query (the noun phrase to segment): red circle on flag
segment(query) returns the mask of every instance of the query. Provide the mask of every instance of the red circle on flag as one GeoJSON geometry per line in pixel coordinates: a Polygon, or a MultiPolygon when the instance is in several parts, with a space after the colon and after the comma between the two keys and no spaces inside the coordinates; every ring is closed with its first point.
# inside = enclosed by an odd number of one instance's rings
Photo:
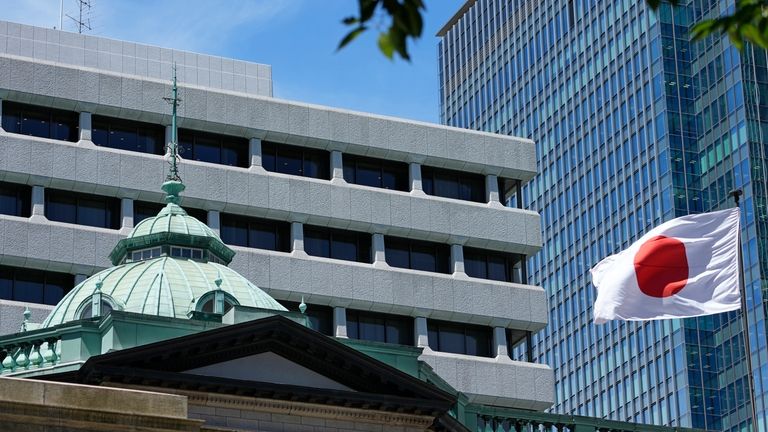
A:
{"type": "Polygon", "coordinates": [[[656,236],[643,243],[634,257],[634,265],[636,277],[640,290],[645,294],[652,297],[662,298],[671,296],[681,291],[687,283],[689,272],[685,246],[681,241],[674,238],[663,236],[656,236]]]}

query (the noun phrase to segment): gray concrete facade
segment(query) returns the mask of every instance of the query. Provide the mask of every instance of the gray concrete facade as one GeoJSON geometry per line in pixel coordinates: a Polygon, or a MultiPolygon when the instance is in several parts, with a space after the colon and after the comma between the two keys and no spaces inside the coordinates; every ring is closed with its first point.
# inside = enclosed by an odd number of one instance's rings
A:
{"type": "MultiPolygon", "coordinates": [[[[541,410],[553,402],[551,368],[512,360],[506,353],[505,329],[537,331],[547,324],[547,300],[541,287],[473,278],[465,273],[463,246],[527,255],[535,254],[542,245],[539,215],[532,211],[504,207],[498,201],[497,176],[528,181],[536,172],[534,143],[522,139],[274,99],[271,95],[271,72],[268,66],[211,57],[0,22],[0,99],[72,110],[81,113],[79,142],[67,142],[0,132],[0,181],[32,185],[32,218],[0,215],[0,265],[65,272],[84,277],[111,265],[107,257],[114,246],[134,225],[133,201],[161,202],[166,165],[162,156],[100,147],[92,143],[91,116],[98,115],[170,125],[169,109],[162,97],[170,94],[170,62],[179,60],[181,92],[180,127],[238,136],[248,140],[250,167],[234,167],[183,159],[180,172],[186,186],[183,205],[207,211],[209,225],[218,232],[223,213],[275,219],[292,224],[289,253],[233,246],[237,254],[231,266],[277,299],[334,307],[334,335],[347,337],[346,308],[410,316],[414,318],[415,344],[426,348],[423,357],[450,384],[481,402],[541,410]],[[45,189],[88,193],[121,199],[120,229],[113,230],[49,221],[45,215],[45,189]],[[495,327],[493,358],[432,352],[426,323],[430,318],[495,327]],[[372,235],[372,264],[315,257],[304,252],[304,224],[358,231],[372,235]],[[328,150],[330,181],[269,172],[262,167],[262,140],[328,150]],[[451,247],[451,274],[445,274],[390,267],[386,260],[385,236],[393,236],[444,243],[451,247]],[[343,159],[347,153],[409,163],[409,192],[353,185],[344,180],[343,159]],[[421,167],[427,165],[486,175],[487,202],[480,203],[436,197],[423,193],[421,167]],[[247,87],[243,88],[213,79],[213,69],[231,65],[230,75],[244,74],[247,87]],[[455,371],[457,367],[487,371],[490,375],[470,380],[455,371]],[[161,64],[147,69],[129,65],[128,57],[161,64]],[[254,92],[247,84],[251,71],[258,81],[254,92]],[[88,50],[96,52],[96,64],[90,63],[88,50]],[[210,71],[208,80],[201,78],[201,69],[210,71]],[[100,62],[107,55],[109,67],[100,62]],[[153,60],[158,49],[161,60],[153,60]]],[[[3,332],[22,322],[15,304],[0,309],[3,332]],[[19,318],[4,319],[7,313],[19,318]]],[[[47,307],[35,304],[34,320],[47,307]]]]}

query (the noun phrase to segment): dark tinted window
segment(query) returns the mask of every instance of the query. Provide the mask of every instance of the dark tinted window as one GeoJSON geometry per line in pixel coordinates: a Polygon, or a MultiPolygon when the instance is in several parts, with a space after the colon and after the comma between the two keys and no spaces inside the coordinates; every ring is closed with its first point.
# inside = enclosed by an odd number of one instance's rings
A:
{"type": "Polygon", "coordinates": [[[264,141],[262,143],[262,164],[264,168],[269,171],[287,174],[330,180],[330,153],[326,151],[322,150],[299,147],[284,144],[280,144],[264,141]]]}
{"type": "Polygon", "coordinates": [[[96,145],[113,148],[153,154],[164,154],[165,142],[165,129],[162,125],[126,120],[94,115],[92,119],[93,127],[92,140],[96,145]]]}
{"type": "Polygon", "coordinates": [[[228,244],[263,249],[287,252],[291,251],[290,242],[290,224],[286,222],[240,216],[222,213],[220,217],[221,221],[221,237],[224,242],[228,244]]]}
{"type": "Polygon", "coordinates": [[[45,189],[45,214],[48,219],[54,221],[85,225],[105,228],[120,229],[120,199],[51,189],[45,189]]]}
{"type": "MultiPolygon", "coordinates": [[[[143,220],[147,218],[156,216],[161,211],[165,204],[142,201],[134,201],[134,226],[143,220]]],[[[183,207],[187,214],[195,218],[204,223],[207,223],[207,211],[200,209],[188,207],[183,207]]]]}
{"type": "Polygon", "coordinates": [[[479,278],[510,282],[521,283],[525,280],[524,273],[524,256],[519,254],[511,254],[464,247],[464,261],[465,271],[468,276],[479,278]]]}
{"type": "Polygon", "coordinates": [[[492,349],[492,329],[488,327],[457,323],[433,320],[428,320],[428,331],[429,345],[431,349],[438,351],[487,357],[491,357],[492,349]]]}
{"type": "MultiPolygon", "coordinates": [[[[326,306],[308,304],[305,313],[309,320],[312,329],[329,336],[333,336],[333,308],[326,306]]],[[[298,302],[282,301],[279,302],[287,309],[292,312],[300,311],[298,302]]]]}
{"type": "Polygon", "coordinates": [[[350,183],[368,186],[395,190],[406,191],[410,190],[409,183],[408,164],[401,162],[344,154],[343,158],[344,180],[350,183]]]}
{"type": "Polygon", "coordinates": [[[406,316],[394,315],[346,309],[347,325],[347,333],[349,338],[404,345],[413,345],[413,318],[406,316]]]}
{"type": "Polygon", "coordinates": [[[71,290],[74,284],[74,276],[70,274],[4,266],[0,266],[0,298],[4,299],[52,305],[56,305],[61,300],[65,294],[71,290]]]}
{"type": "Polygon", "coordinates": [[[511,359],[520,361],[533,362],[531,332],[517,329],[505,329],[506,334],[508,354],[511,359]]]}
{"type": "Polygon", "coordinates": [[[499,198],[500,202],[507,207],[518,208],[522,208],[522,196],[521,181],[507,178],[498,178],[499,198]]]}
{"type": "Polygon", "coordinates": [[[450,263],[450,246],[445,244],[407,239],[387,236],[385,239],[385,250],[386,262],[391,266],[410,269],[444,273],[449,273],[450,263]]]}
{"type": "Polygon", "coordinates": [[[423,191],[427,194],[449,198],[479,202],[486,202],[485,180],[484,176],[460,171],[456,171],[426,166],[421,166],[423,191]]]}
{"type": "Polygon", "coordinates": [[[6,101],[2,101],[2,127],[7,132],[74,142],[79,140],[79,114],[75,112],[6,101]]]}
{"type": "Polygon", "coordinates": [[[29,217],[31,212],[31,187],[26,185],[10,183],[0,182],[0,214],[4,214],[23,217],[29,217]]]}
{"type": "Polygon", "coordinates": [[[249,144],[248,140],[244,138],[191,130],[181,129],[179,132],[179,144],[184,158],[213,163],[233,166],[246,167],[250,167],[249,152],[249,144]]]}
{"type": "Polygon", "coordinates": [[[358,262],[371,263],[371,234],[367,233],[334,229],[305,225],[304,228],[304,244],[305,252],[310,255],[358,262]]]}

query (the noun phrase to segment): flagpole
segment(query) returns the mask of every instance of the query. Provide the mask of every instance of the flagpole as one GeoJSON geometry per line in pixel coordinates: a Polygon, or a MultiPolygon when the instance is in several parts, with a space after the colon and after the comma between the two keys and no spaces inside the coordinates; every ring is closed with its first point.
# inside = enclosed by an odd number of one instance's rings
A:
{"type": "MultiPolygon", "coordinates": [[[[741,302],[741,318],[743,330],[742,333],[744,340],[746,353],[745,357],[748,370],[748,377],[752,422],[752,430],[755,432],[758,430],[757,423],[755,387],[752,363],[751,354],[751,343],[749,335],[749,325],[747,312],[746,291],[744,277],[744,269],[742,252],[741,231],[740,225],[741,217],[739,217],[738,244],[739,283],[741,302]]],[[[735,189],[728,194],[734,198],[736,208],[740,208],[740,198],[743,193],[740,189],[735,189]]]]}

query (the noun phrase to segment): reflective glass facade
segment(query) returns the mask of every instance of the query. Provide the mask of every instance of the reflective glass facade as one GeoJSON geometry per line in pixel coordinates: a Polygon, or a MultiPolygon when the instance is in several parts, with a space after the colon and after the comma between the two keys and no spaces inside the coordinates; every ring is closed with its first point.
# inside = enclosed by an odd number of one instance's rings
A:
{"type": "MultiPolygon", "coordinates": [[[[750,411],[743,342],[738,312],[697,319],[593,325],[590,314],[595,294],[587,271],[603,257],[624,249],[654,225],[681,215],[720,209],[733,205],[727,194],[733,188],[744,189],[742,231],[759,428],[766,431],[765,412],[768,360],[763,274],[768,274],[765,137],[768,130],[768,64],[765,52],[748,47],[742,55],[725,39],[714,37],[692,44],[688,29],[700,20],[721,14],[733,7],[731,2],[688,1],[676,11],[664,4],[658,14],[649,11],[643,1],[483,0],[469,2],[463,13],[453,18],[440,32],[439,57],[441,121],[449,125],[527,137],[535,140],[540,174],[523,188],[523,206],[541,213],[544,248],[528,260],[528,283],[544,286],[549,298],[549,327],[532,338],[533,358],[555,367],[556,401],[552,411],[632,421],[730,431],[747,430],[750,411]]],[[[515,358],[528,347],[520,346],[515,358]]]]}

